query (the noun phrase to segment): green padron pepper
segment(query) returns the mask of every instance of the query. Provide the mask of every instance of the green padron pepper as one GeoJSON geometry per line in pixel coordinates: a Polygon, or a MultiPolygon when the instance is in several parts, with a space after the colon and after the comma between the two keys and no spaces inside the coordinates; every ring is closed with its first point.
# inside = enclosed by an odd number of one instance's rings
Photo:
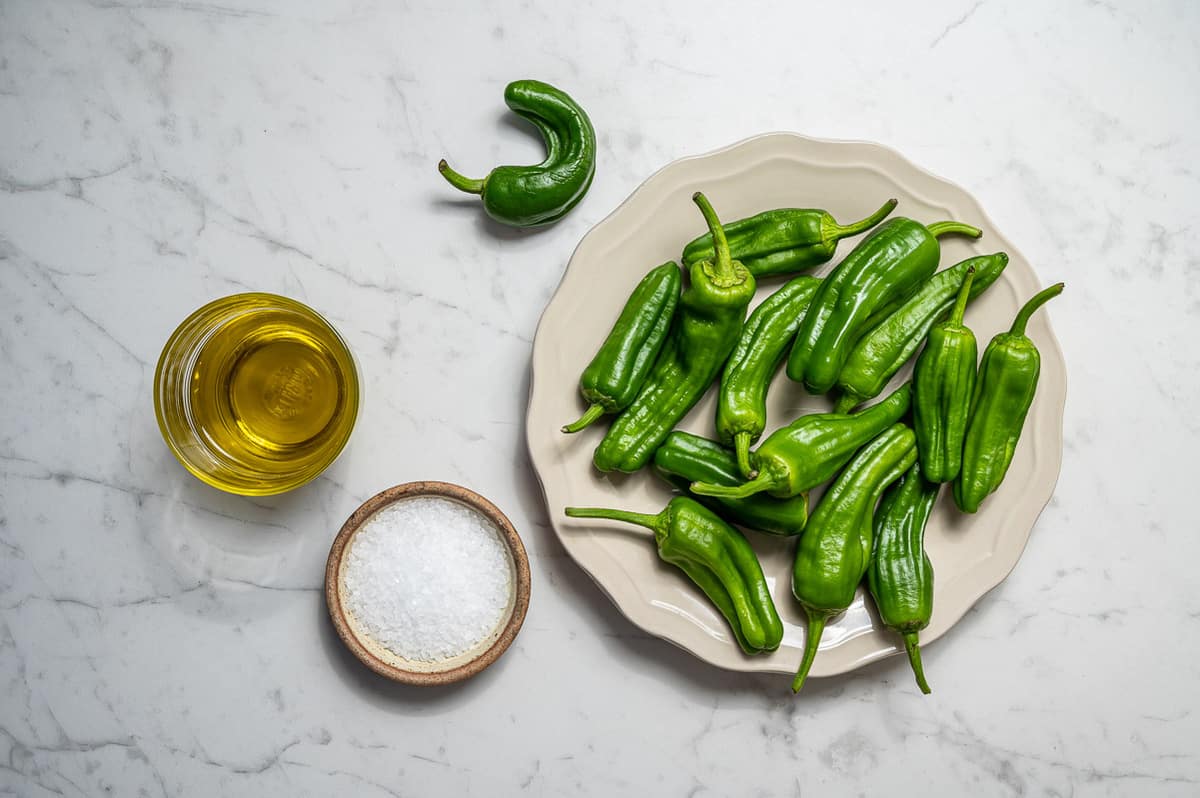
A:
{"type": "Polygon", "coordinates": [[[696,482],[690,487],[693,493],[724,499],[741,499],[763,492],[781,498],[796,496],[829,480],[850,460],[858,449],[902,418],[909,410],[911,399],[911,386],[907,382],[882,401],[851,415],[828,413],[806,415],[769,435],[751,457],[758,470],[754,479],[733,487],[705,482],[696,482]]]}
{"type": "Polygon", "coordinates": [[[873,514],[882,492],[916,462],[915,438],[910,428],[897,423],[879,435],[858,453],[823,496],[797,546],[793,570],[793,593],[809,619],[803,658],[792,685],[793,693],[801,689],[815,658],[826,622],[849,607],[869,566],[873,545],[873,514]]]}
{"type": "MultiPolygon", "coordinates": [[[[790,208],[771,210],[725,225],[725,231],[733,258],[740,260],[756,278],[805,271],[829,261],[833,256],[840,240],[869,230],[885,218],[897,205],[897,199],[889,199],[882,207],[866,218],[848,225],[840,225],[826,210],[790,208]]],[[[714,254],[712,234],[705,234],[689,243],[683,251],[682,260],[685,268],[696,262],[712,258],[714,254]]]]}
{"type": "Polygon", "coordinates": [[[836,412],[848,412],[858,405],[879,395],[889,381],[912,357],[926,339],[931,327],[952,309],[968,268],[975,268],[975,277],[969,293],[969,300],[975,299],[996,281],[1008,263],[1008,254],[1000,253],[970,258],[936,274],[928,280],[901,306],[863,336],[853,348],[837,380],[839,395],[835,408],[836,412]]]}
{"type": "Polygon", "coordinates": [[[680,496],[672,499],[661,513],[653,515],[603,508],[565,508],[566,515],[573,518],[596,518],[620,521],[653,530],[660,558],[680,568],[709,598],[727,620],[739,645],[748,655],[776,649],[782,640],[783,628],[757,557],[743,535],[702,505],[689,498],[680,496]]]}
{"type": "MultiPolygon", "coordinates": [[[[657,474],[680,491],[688,494],[693,481],[722,485],[737,485],[742,481],[734,454],[715,441],[677,430],[669,434],[654,455],[654,469],[657,474]]],[[[802,531],[807,521],[808,498],[806,492],[790,498],[780,499],[764,494],[738,499],[718,499],[697,494],[691,495],[729,521],[769,534],[780,536],[794,536],[802,531]]]]}
{"type": "Polygon", "coordinates": [[[580,378],[580,392],[589,406],[580,419],[561,428],[564,433],[574,433],[586,428],[605,414],[620,412],[632,402],[641,387],[666,339],[679,297],[681,282],[680,270],[674,262],[667,262],[650,271],[636,286],[609,334],[580,378]]]}
{"type": "Polygon", "coordinates": [[[930,330],[927,343],[916,362],[913,377],[913,425],[917,440],[920,464],[925,478],[937,484],[952,481],[960,471],[963,443],[976,378],[977,346],[974,333],[963,324],[963,316],[974,273],[969,269],[951,317],[930,330]]]}
{"type": "Polygon", "coordinates": [[[548,154],[541,164],[526,166],[499,166],[482,179],[469,179],[451,169],[444,158],[438,165],[439,171],[450,184],[464,192],[481,195],[485,210],[495,221],[518,227],[538,226],[556,221],[578,204],[590,186],[595,172],[596,140],[592,124],[583,109],[563,91],[537,80],[518,80],[508,84],[504,93],[505,102],[514,112],[533,124],[543,136],[548,154]]]}
{"type": "Polygon", "coordinates": [[[766,426],[766,394],[770,383],[782,363],[792,339],[820,282],[819,278],[801,276],[793,279],[772,294],[752,312],[731,355],[724,368],[718,393],[715,428],[722,443],[734,446],[739,467],[744,477],[750,477],[749,448],[760,437],[766,426]]]}
{"type": "Polygon", "coordinates": [[[924,694],[930,693],[921,662],[918,633],[928,625],[932,616],[934,574],[932,564],[924,549],[924,532],[941,485],[924,480],[919,463],[913,465],[901,480],[885,493],[874,515],[874,548],[867,574],[867,585],[885,627],[901,635],[918,685],[924,694]]]}
{"type": "Polygon", "coordinates": [[[631,405],[617,417],[594,453],[593,462],[600,471],[635,472],[647,464],[662,441],[708,389],[736,344],[756,288],[754,277],[738,261],[731,259],[717,216],[704,196],[698,192],[693,197],[718,241],[715,259],[697,262],[690,268],[690,284],[681,297],[667,340],[642,388],[631,405]]]}
{"type": "Polygon", "coordinates": [[[969,225],[948,221],[925,226],[908,218],[898,217],[883,223],[858,244],[824,280],[812,302],[795,339],[787,364],[787,374],[792,380],[803,383],[810,393],[824,394],[834,386],[853,347],[863,335],[916,291],[935,272],[940,255],[939,236],[955,232],[979,238],[981,231],[969,225]]]}
{"type": "Polygon", "coordinates": [[[980,364],[964,442],[961,470],[952,490],[956,504],[964,512],[975,513],[984,499],[999,487],[1010,465],[1029,409],[1032,403],[1040,374],[1040,354],[1032,340],[1024,334],[1030,316],[1043,304],[1063,292],[1064,284],[1058,283],[1036,294],[1019,311],[1010,330],[995,336],[986,348],[980,364]]]}

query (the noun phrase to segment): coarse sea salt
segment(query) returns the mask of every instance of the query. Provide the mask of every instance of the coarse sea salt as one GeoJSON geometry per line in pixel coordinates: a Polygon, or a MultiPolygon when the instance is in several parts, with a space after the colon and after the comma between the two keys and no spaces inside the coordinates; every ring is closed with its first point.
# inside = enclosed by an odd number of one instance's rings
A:
{"type": "Polygon", "coordinates": [[[508,608],[513,590],[513,568],[510,555],[495,525],[479,513],[455,501],[438,497],[422,497],[397,501],[374,514],[353,535],[342,573],[344,584],[344,605],[374,641],[398,656],[414,661],[435,662],[462,655],[495,633],[508,608]]]}

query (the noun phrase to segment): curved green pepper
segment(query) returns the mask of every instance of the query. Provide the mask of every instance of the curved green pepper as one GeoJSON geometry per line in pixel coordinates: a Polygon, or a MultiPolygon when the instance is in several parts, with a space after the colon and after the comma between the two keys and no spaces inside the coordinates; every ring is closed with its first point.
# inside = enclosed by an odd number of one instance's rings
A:
{"type": "Polygon", "coordinates": [[[879,319],[912,294],[936,269],[940,254],[938,236],[957,232],[979,238],[981,231],[969,225],[948,221],[925,226],[903,216],[886,222],[871,233],[826,277],[813,300],[795,339],[787,364],[787,374],[792,380],[803,383],[810,393],[821,394],[833,387],[854,345],[879,319]]]}
{"type": "Polygon", "coordinates": [[[857,588],[867,571],[873,546],[873,512],[882,492],[916,462],[915,438],[911,430],[903,424],[896,424],[878,436],[858,453],[823,496],[797,546],[793,570],[793,593],[807,615],[808,627],[803,658],[792,685],[793,693],[801,689],[814,660],[824,628],[830,618],[846,610],[852,602],[857,588]]]}
{"type": "Polygon", "coordinates": [[[1008,263],[1008,254],[1000,253],[970,258],[936,274],[924,283],[903,305],[863,336],[853,348],[837,380],[840,395],[835,406],[835,412],[848,412],[859,404],[879,395],[888,382],[917,351],[925,340],[931,327],[951,309],[964,280],[967,269],[975,268],[975,278],[970,290],[969,299],[974,300],[996,281],[1008,263]]]}
{"type": "Polygon", "coordinates": [[[922,471],[926,479],[937,484],[952,481],[960,471],[963,442],[976,379],[977,347],[974,333],[963,324],[963,316],[974,275],[973,269],[969,269],[950,319],[936,325],[930,330],[927,343],[916,363],[913,376],[913,423],[922,471]]]}
{"type": "Polygon", "coordinates": [[[590,405],[580,419],[561,428],[564,433],[574,433],[586,428],[606,413],[617,413],[629,405],[635,398],[665,341],[679,297],[681,276],[678,266],[672,261],[654,268],[638,283],[606,339],[580,378],[580,393],[590,405]]]}
{"type": "Polygon", "coordinates": [[[819,278],[800,276],[790,281],[763,301],[751,314],[722,373],[716,413],[716,429],[720,440],[726,445],[734,445],[739,467],[744,477],[750,477],[749,448],[760,437],[766,426],[766,390],[787,353],[787,349],[820,282],[819,278]]]}
{"type": "Polygon", "coordinates": [[[499,166],[482,179],[469,179],[451,169],[444,158],[438,165],[439,171],[451,185],[465,192],[481,195],[486,213],[498,222],[519,227],[544,225],[558,220],[581,200],[591,185],[595,169],[596,143],[593,127],[585,111],[564,92],[548,84],[534,80],[517,80],[506,85],[504,97],[508,107],[534,125],[545,139],[548,154],[541,164],[530,166],[499,166]]]}
{"type": "Polygon", "coordinates": [[[941,485],[927,481],[922,477],[920,464],[914,464],[900,481],[885,493],[874,515],[874,548],[867,574],[867,584],[884,626],[901,635],[919,688],[927,695],[931,692],[923,672],[918,639],[918,632],[928,626],[932,614],[934,574],[932,564],[924,549],[924,532],[941,485]]]}
{"type": "MultiPolygon", "coordinates": [[[[732,257],[741,261],[757,277],[798,272],[813,268],[832,259],[840,240],[864,232],[882,221],[897,205],[897,199],[889,199],[879,210],[860,221],[847,225],[840,225],[826,210],[787,208],[768,211],[724,225],[732,257]]],[[[714,253],[711,233],[692,240],[683,250],[682,261],[686,268],[697,261],[712,258],[714,253]]]]}
{"type": "Polygon", "coordinates": [[[769,435],[752,456],[758,471],[753,479],[735,487],[703,482],[694,483],[691,487],[693,493],[725,499],[740,499],[762,492],[781,498],[794,496],[826,482],[865,444],[902,418],[908,410],[911,402],[911,385],[906,383],[882,401],[853,415],[828,413],[806,415],[769,435]]]}
{"type": "Polygon", "coordinates": [[[593,462],[600,471],[635,472],[648,463],[659,444],[708,389],[737,342],[746,314],[746,310],[756,291],[755,280],[741,263],[731,259],[716,214],[704,196],[698,191],[693,197],[715,235],[718,245],[716,259],[694,263],[690,270],[690,284],[681,297],[666,343],[635,400],[614,422],[594,453],[593,462]]]}
{"type": "Polygon", "coordinates": [[[1029,318],[1042,304],[1063,292],[1064,284],[1058,283],[1036,294],[1019,311],[1010,330],[995,336],[986,348],[981,361],[964,442],[961,470],[952,490],[956,504],[964,512],[975,513],[984,499],[999,487],[1010,465],[1028,411],[1032,403],[1040,373],[1040,354],[1032,341],[1024,333],[1029,318]]]}
{"type": "Polygon", "coordinates": [[[782,640],[783,627],[770,594],[770,589],[754,551],[741,534],[702,505],[687,497],[675,497],[658,516],[604,508],[565,508],[566,515],[575,518],[601,518],[633,524],[653,530],[660,558],[680,568],[698,585],[728,621],[738,643],[748,655],[776,649],[782,640]]]}
{"type": "MultiPolygon", "coordinates": [[[[657,474],[683,493],[690,493],[690,484],[696,481],[722,485],[738,485],[741,480],[735,456],[717,442],[679,430],[669,434],[654,454],[654,466],[657,474]]],[[[765,533],[780,536],[794,536],[802,531],[807,521],[808,498],[806,492],[791,498],[779,499],[762,494],[740,499],[718,499],[694,494],[693,497],[728,520],[765,533]]]]}

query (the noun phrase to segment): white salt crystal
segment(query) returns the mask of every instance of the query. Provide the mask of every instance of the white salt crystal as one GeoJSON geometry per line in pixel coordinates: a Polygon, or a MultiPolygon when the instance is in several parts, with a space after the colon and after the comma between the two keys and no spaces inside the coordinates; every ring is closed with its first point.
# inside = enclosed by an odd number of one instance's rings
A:
{"type": "Polygon", "coordinates": [[[437,497],[424,497],[398,501],[377,512],[354,534],[343,570],[345,606],[374,640],[397,655],[414,661],[437,661],[463,654],[495,632],[506,611],[512,590],[513,574],[508,551],[498,529],[482,515],[453,500],[437,497]]]}

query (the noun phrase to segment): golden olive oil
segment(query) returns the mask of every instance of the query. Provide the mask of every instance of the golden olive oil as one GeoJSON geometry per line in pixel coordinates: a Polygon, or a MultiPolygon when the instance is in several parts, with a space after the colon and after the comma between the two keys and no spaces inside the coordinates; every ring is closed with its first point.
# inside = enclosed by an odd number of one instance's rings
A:
{"type": "Polygon", "coordinates": [[[235,493],[261,495],[285,491],[311,480],[333,461],[346,443],[358,412],[359,388],[355,363],[343,340],[327,321],[302,304],[269,294],[246,294],[223,298],[200,309],[181,325],[164,350],[156,377],[156,407],[165,439],[186,467],[207,483],[235,493]]]}

